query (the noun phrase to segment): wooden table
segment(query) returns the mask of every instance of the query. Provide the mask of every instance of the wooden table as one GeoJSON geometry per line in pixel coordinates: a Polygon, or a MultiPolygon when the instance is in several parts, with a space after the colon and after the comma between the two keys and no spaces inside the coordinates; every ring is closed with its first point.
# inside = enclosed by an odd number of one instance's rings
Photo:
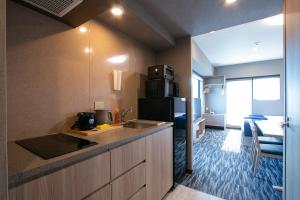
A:
{"type": "Polygon", "coordinates": [[[280,121],[264,120],[260,121],[255,121],[255,122],[257,126],[262,132],[264,136],[274,137],[283,138],[284,136],[284,130],[281,126],[280,121]]]}

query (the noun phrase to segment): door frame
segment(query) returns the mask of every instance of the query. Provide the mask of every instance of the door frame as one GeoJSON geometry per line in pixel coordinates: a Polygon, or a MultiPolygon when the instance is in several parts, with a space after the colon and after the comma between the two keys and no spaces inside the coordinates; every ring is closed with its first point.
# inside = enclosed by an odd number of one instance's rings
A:
{"type": "Polygon", "coordinates": [[[0,199],[7,199],[7,189],[8,191],[7,182],[7,127],[7,96],[6,89],[7,91],[6,82],[7,71],[6,68],[6,1],[4,0],[0,0],[0,170],[0,199]]]}
{"type": "MultiPolygon", "coordinates": [[[[283,0],[283,12],[284,20],[283,35],[284,39],[283,40],[283,46],[284,50],[283,52],[284,66],[284,70],[283,74],[284,78],[284,85],[283,89],[284,97],[283,102],[284,100],[284,106],[283,110],[284,116],[284,120],[285,120],[287,116],[286,109],[286,0],[283,0]]],[[[286,133],[286,129],[284,126],[284,133],[283,152],[283,181],[282,194],[283,200],[287,199],[286,198],[286,194],[285,190],[286,186],[286,136],[285,138],[286,133]]]]}

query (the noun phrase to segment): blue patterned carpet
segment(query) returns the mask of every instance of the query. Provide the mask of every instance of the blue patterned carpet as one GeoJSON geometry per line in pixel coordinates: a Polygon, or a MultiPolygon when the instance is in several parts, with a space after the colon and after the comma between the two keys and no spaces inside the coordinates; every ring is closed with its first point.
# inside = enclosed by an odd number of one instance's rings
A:
{"type": "Polygon", "coordinates": [[[244,146],[241,143],[241,131],[237,130],[224,130],[206,129],[206,133],[199,141],[194,143],[194,169],[192,175],[186,175],[181,184],[194,189],[229,200],[273,200],[282,199],[281,194],[283,193],[273,190],[272,185],[282,185],[282,181],[283,165],[281,160],[269,158],[261,158],[258,171],[255,177],[253,176],[252,169],[252,161],[250,153],[250,147],[244,146]]]}

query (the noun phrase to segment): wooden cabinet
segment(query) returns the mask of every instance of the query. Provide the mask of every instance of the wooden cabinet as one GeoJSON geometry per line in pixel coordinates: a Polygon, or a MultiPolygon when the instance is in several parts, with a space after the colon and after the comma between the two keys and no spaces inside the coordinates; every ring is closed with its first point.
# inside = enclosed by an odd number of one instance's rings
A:
{"type": "Polygon", "coordinates": [[[111,187],[112,186],[108,185],[98,191],[94,193],[83,200],[110,200],[111,198],[111,187]]]}
{"type": "Polygon", "coordinates": [[[59,200],[79,200],[85,197],[89,194],[97,190],[106,184],[110,182],[110,152],[104,153],[76,164],[53,173],[39,178],[24,184],[16,187],[9,190],[9,199],[12,200],[59,200]]]}
{"type": "Polygon", "coordinates": [[[114,179],[130,169],[136,166],[140,163],[144,161],[145,161],[146,154],[145,143],[145,138],[143,138],[122,146],[112,150],[111,153],[111,179],[114,179]]]}
{"type": "Polygon", "coordinates": [[[9,199],[13,200],[112,200],[160,200],[164,197],[171,187],[173,183],[173,129],[170,127],[143,138],[137,140],[78,163],[13,188],[9,190],[9,199]]]}
{"type": "Polygon", "coordinates": [[[173,133],[172,128],[167,128],[151,135],[146,137],[146,178],[146,192],[148,200],[161,200],[166,194],[173,185],[173,133]]]}
{"type": "Polygon", "coordinates": [[[133,194],[135,195],[131,197],[130,200],[146,200],[146,187],[145,186],[139,190],[136,194],[133,194]]]}
{"type": "Polygon", "coordinates": [[[112,182],[112,200],[126,200],[128,199],[136,193],[141,188],[145,185],[146,181],[145,167],[145,163],[142,163],[117,179],[116,180],[112,182]]]}

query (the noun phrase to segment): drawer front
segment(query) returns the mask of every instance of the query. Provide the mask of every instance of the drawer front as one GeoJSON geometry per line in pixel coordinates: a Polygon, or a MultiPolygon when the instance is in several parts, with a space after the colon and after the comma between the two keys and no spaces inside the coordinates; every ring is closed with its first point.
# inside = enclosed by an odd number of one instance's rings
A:
{"type": "Polygon", "coordinates": [[[79,200],[85,197],[100,188],[106,184],[110,182],[110,154],[111,153],[107,152],[94,157],[68,167],[53,173],[39,178],[14,188],[10,189],[9,194],[9,199],[12,200],[41,200],[39,199],[48,200],[79,200]]]}
{"type": "Polygon", "coordinates": [[[135,195],[131,197],[130,200],[146,200],[146,187],[145,186],[139,190],[136,194],[133,194],[135,195]]]}
{"type": "Polygon", "coordinates": [[[146,182],[145,177],[145,163],[141,163],[141,164],[131,170],[114,181],[112,183],[112,200],[126,200],[128,199],[135,194],[138,190],[144,186],[146,182]]]}
{"type": "Polygon", "coordinates": [[[145,149],[145,138],[143,138],[127,144],[112,150],[111,153],[111,179],[114,179],[135,166],[144,161],[146,156],[145,149]]]}
{"type": "Polygon", "coordinates": [[[111,187],[112,186],[108,185],[106,186],[100,190],[94,193],[88,197],[83,200],[110,200],[111,198],[111,187]]]}

